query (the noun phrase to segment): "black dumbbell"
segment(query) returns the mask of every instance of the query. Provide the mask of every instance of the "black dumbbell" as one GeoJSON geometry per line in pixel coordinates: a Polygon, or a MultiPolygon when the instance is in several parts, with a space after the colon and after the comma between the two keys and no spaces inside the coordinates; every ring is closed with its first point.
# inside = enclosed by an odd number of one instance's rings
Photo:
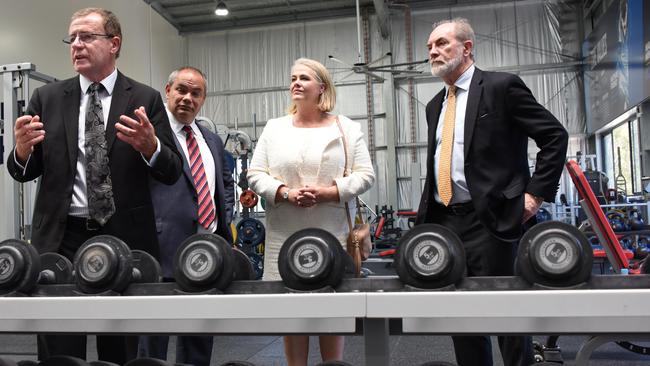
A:
{"type": "Polygon", "coordinates": [[[215,289],[223,290],[232,282],[235,266],[235,260],[231,245],[219,235],[211,234],[194,234],[186,239],[177,250],[174,259],[174,278],[181,289],[188,292],[200,292],[215,289]]]}
{"type": "Polygon", "coordinates": [[[257,276],[251,260],[248,255],[239,249],[235,248],[232,248],[233,252],[234,266],[233,281],[246,280],[254,280],[257,276]]]}
{"type": "Polygon", "coordinates": [[[593,253],[592,248],[587,238],[582,232],[572,225],[556,221],[547,221],[534,226],[523,235],[519,244],[516,263],[516,273],[525,279],[528,283],[552,287],[570,287],[588,281],[590,277],[593,263],[593,253]]]}
{"type": "Polygon", "coordinates": [[[4,294],[12,292],[21,292],[26,293],[32,290],[36,284],[39,276],[40,264],[40,259],[35,248],[23,241],[15,239],[10,239],[0,242],[0,294],[4,294]]]}
{"type": "Polygon", "coordinates": [[[401,281],[406,284],[417,288],[434,289],[440,288],[455,284],[461,281],[465,273],[466,261],[463,245],[458,236],[451,230],[443,226],[435,224],[423,224],[415,227],[399,239],[395,257],[395,264],[397,273],[401,281]]]}
{"type": "Polygon", "coordinates": [[[75,280],[78,289],[85,293],[100,293],[108,291],[123,292],[130,283],[151,283],[160,282],[161,272],[160,266],[155,258],[146,252],[138,250],[131,251],[126,243],[118,238],[108,235],[100,235],[87,240],[77,251],[74,258],[75,280]]]}
{"type": "Polygon", "coordinates": [[[56,355],[47,358],[39,363],[39,366],[90,366],[85,360],[75,357],[71,356],[60,355],[56,355]]]}
{"type": "Polygon", "coordinates": [[[191,365],[180,363],[174,363],[167,361],[159,359],[153,358],[137,358],[126,363],[124,366],[191,366],[191,365]]]}
{"type": "Polygon", "coordinates": [[[344,274],[344,251],[341,244],[335,236],[325,230],[316,228],[307,228],[292,234],[283,244],[278,256],[279,273],[284,283],[288,288],[304,291],[312,291],[329,286],[334,287],[340,283],[344,274]]]}
{"type": "Polygon", "coordinates": [[[29,360],[21,360],[16,363],[17,366],[38,366],[39,363],[37,361],[29,360]]]}
{"type": "Polygon", "coordinates": [[[93,361],[89,361],[88,364],[91,366],[120,366],[117,364],[112,362],[97,360],[93,361]]]}
{"type": "Polygon", "coordinates": [[[17,366],[17,363],[13,360],[8,358],[2,357],[0,357],[0,366],[17,366]]]}
{"type": "Polygon", "coordinates": [[[34,247],[22,241],[10,239],[0,243],[0,293],[19,292],[29,293],[38,284],[61,284],[72,283],[73,275],[72,263],[62,255],[55,253],[45,253],[39,256],[34,247]]]}

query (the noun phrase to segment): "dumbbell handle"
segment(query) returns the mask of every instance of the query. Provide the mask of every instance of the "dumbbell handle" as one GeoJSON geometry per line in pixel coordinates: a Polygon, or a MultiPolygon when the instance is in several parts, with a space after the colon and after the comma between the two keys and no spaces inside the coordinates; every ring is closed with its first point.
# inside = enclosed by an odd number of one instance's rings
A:
{"type": "Polygon", "coordinates": [[[57,281],[56,274],[51,270],[44,270],[39,273],[38,282],[40,284],[53,284],[57,283],[57,281]]]}

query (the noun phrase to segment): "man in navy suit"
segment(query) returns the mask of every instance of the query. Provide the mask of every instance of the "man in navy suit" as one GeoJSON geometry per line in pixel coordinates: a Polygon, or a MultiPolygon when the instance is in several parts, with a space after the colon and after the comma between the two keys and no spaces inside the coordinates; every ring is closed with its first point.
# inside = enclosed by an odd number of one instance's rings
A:
{"type": "MultiPolygon", "coordinates": [[[[432,73],[445,82],[445,87],[426,106],[428,129],[427,175],[416,223],[436,223],[451,228],[464,243],[468,276],[505,276],[513,274],[515,248],[522,234],[523,224],[533,217],[543,201],[554,201],[567,150],[568,134],[558,120],[535,100],[532,94],[519,77],[508,73],[483,71],[474,66],[474,32],[466,19],[458,18],[437,23],[428,40],[429,56],[432,73]],[[531,177],[527,156],[529,138],[534,140],[539,149],[534,171],[531,177]]],[[[492,366],[492,355],[489,336],[453,336],[457,363],[462,366],[492,366]]],[[[505,366],[526,366],[533,363],[530,337],[503,336],[498,339],[505,366]]]]}
{"type": "MultiPolygon", "coordinates": [[[[15,180],[23,182],[41,178],[34,208],[31,243],[41,252],[57,252],[72,260],[78,248],[91,237],[103,234],[117,236],[132,248],[144,250],[157,257],[158,247],[153,209],[148,181],[151,176],[162,184],[174,184],[181,174],[182,161],[171,132],[160,93],[123,75],[116,67],[123,38],[119,20],[111,11],[99,8],[86,8],[73,13],[64,43],[68,44],[72,65],[78,76],[46,85],[34,90],[25,115],[18,118],[14,127],[15,145],[7,162],[8,171],[15,180]],[[97,188],[103,189],[103,197],[97,196],[97,188]]],[[[86,337],[82,335],[39,336],[38,343],[39,360],[55,355],[70,355],[86,359],[86,337]]],[[[122,364],[136,356],[137,336],[98,335],[97,340],[98,359],[122,364]]]]}
{"type": "MultiPolygon", "coordinates": [[[[230,224],[234,202],[234,183],[232,175],[228,167],[222,141],[217,135],[196,123],[196,118],[206,98],[206,78],[200,70],[192,67],[183,67],[172,72],[165,88],[167,101],[167,113],[178,150],[183,152],[183,175],[174,185],[164,185],[154,180],[150,182],[160,249],[160,257],[164,280],[173,281],[173,261],[176,250],[187,237],[197,233],[215,233],[232,243],[230,224]]],[[[211,357],[213,341],[212,336],[178,336],[175,362],[191,364],[197,366],[209,366],[211,357]]],[[[145,336],[140,339],[141,356],[166,359],[168,340],[168,336],[145,336]]]]}

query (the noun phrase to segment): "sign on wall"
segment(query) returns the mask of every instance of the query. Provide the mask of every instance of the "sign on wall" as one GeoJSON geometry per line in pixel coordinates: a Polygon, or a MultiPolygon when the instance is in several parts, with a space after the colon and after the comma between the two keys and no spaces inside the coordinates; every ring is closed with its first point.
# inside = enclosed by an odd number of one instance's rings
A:
{"type": "Polygon", "coordinates": [[[615,0],[611,4],[583,45],[583,52],[587,59],[585,70],[585,84],[587,127],[589,133],[597,130],[621,114],[650,96],[650,69],[648,61],[650,57],[650,31],[646,28],[650,27],[650,4],[644,1],[632,0],[615,0]]]}

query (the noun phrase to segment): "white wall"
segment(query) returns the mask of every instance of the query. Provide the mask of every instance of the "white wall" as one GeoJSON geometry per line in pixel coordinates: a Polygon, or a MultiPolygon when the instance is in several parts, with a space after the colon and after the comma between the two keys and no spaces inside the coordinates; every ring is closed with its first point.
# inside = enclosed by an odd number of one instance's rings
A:
{"type": "MultiPolygon", "coordinates": [[[[75,75],[69,56],[69,47],[60,40],[67,34],[70,17],[76,10],[87,7],[103,7],[114,12],[120,20],[124,39],[120,57],[117,64],[119,70],[128,76],[163,92],[166,78],[172,70],[187,63],[187,55],[184,37],[179,36],[177,30],[142,0],[0,0],[0,65],[27,62],[35,64],[37,71],[60,79],[68,78],[75,75]]],[[[6,167],[0,164],[0,205],[5,213],[0,215],[0,241],[13,235],[3,222],[6,215],[14,210],[5,206],[13,184],[6,176],[6,167]]],[[[5,121],[5,132],[10,133],[13,121],[5,121]]],[[[37,87],[41,83],[31,82],[29,87],[37,87]]],[[[12,147],[5,147],[4,158],[12,147]]],[[[0,99],[4,92],[0,89],[0,99]]]]}

